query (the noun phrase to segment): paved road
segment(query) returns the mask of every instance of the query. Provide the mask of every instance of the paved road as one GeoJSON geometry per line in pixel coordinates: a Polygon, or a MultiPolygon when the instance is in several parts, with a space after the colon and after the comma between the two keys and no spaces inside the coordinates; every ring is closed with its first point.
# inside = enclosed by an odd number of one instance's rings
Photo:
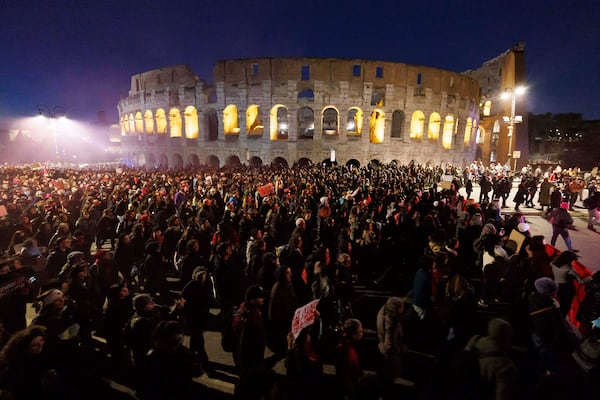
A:
{"type": "MultiPolygon", "coordinates": [[[[575,211],[570,212],[574,220],[574,225],[575,229],[570,231],[570,235],[573,243],[573,248],[579,250],[579,261],[591,270],[595,271],[600,270],[600,234],[587,229],[588,214],[588,210],[584,208],[581,200],[578,200],[575,205],[575,211]]],[[[531,235],[544,235],[548,244],[552,236],[552,226],[539,209],[537,194],[534,202],[535,208],[530,208],[520,205],[520,210],[525,216],[527,221],[530,226],[531,235]]],[[[514,183],[507,203],[507,207],[502,209],[502,214],[510,214],[514,213],[514,203],[512,200],[516,193],[518,182],[514,183]]],[[[561,251],[568,250],[563,240],[559,237],[556,243],[556,248],[561,251]]],[[[479,199],[479,188],[476,184],[473,189],[472,198],[479,199]]],[[[463,187],[459,192],[466,197],[466,194],[463,187]]],[[[583,194],[583,198],[587,198],[587,188],[583,194]]],[[[600,224],[595,227],[600,231],[600,224]]]]}

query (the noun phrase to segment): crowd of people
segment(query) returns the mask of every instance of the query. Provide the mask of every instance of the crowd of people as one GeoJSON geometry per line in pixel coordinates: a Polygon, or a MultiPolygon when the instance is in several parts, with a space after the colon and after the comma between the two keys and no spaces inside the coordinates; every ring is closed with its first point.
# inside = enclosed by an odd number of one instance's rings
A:
{"type": "MultiPolygon", "coordinates": [[[[512,178],[503,167],[474,164],[469,167],[385,164],[373,162],[366,166],[227,167],[164,171],[120,168],[54,169],[3,166],[0,170],[0,252],[0,391],[14,399],[116,397],[115,391],[105,384],[107,378],[132,388],[141,399],[203,398],[202,389],[192,378],[200,375],[217,376],[219,367],[207,354],[204,334],[211,324],[211,308],[219,308],[224,351],[231,351],[239,379],[235,395],[241,398],[321,398],[324,361],[336,365],[336,391],[340,398],[390,398],[397,394],[396,380],[410,369],[409,351],[429,354],[439,360],[439,372],[430,371],[426,390],[432,398],[480,398],[451,374],[453,362],[467,350],[477,353],[482,387],[492,399],[513,399],[520,380],[532,378],[527,371],[535,370],[538,377],[562,374],[565,362],[586,363],[586,376],[598,377],[599,363],[591,354],[600,347],[600,274],[582,278],[571,266],[578,257],[568,238],[568,212],[581,192],[583,178],[558,171],[524,170],[515,197],[515,212],[501,214],[512,187],[512,178]],[[533,206],[538,191],[538,202],[555,227],[552,242],[562,235],[570,251],[549,256],[543,236],[532,236],[518,206],[533,206]],[[392,293],[371,320],[359,319],[355,303],[358,287],[392,293]],[[296,310],[317,300],[313,323],[294,332],[296,310]],[[588,292],[575,321],[568,320],[576,279],[588,292]],[[478,325],[477,310],[503,309],[505,315],[478,325]],[[514,344],[523,344],[532,351],[525,361],[513,357],[514,344]],[[372,326],[377,347],[366,352],[365,326],[372,326]],[[273,375],[272,367],[285,358],[286,380],[273,375]],[[37,316],[28,324],[26,313],[29,302],[37,306],[37,316]],[[473,182],[481,187],[479,202],[471,198],[473,182]],[[368,359],[376,366],[374,375],[364,371],[368,359]],[[106,346],[98,346],[97,337],[105,339],[106,346]]],[[[588,178],[590,229],[596,228],[599,200],[593,177],[588,178]]]]}

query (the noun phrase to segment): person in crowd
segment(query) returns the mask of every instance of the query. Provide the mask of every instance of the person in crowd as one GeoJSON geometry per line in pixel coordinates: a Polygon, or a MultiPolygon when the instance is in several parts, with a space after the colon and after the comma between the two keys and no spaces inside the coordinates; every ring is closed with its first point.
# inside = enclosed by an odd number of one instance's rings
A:
{"type": "Polygon", "coordinates": [[[125,346],[123,339],[123,329],[134,313],[133,304],[131,294],[126,282],[122,282],[109,287],[108,300],[106,309],[104,313],[104,335],[106,339],[108,352],[111,357],[111,366],[115,376],[112,378],[120,382],[130,383],[127,376],[128,368],[131,364],[130,358],[125,346]]]}
{"type": "Polygon", "coordinates": [[[377,372],[381,379],[384,391],[390,391],[395,378],[400,375],[402,371],[404,358],[407,348],[403,336],[402,318],[404,311],[404,304],[401,298],[395,297],[389,297],[378,312],[376,322],[378,346],[381,361],[377,372]]]}
{"type": "Polygon", "coordinates": [[[287,350],[287,337],[292,325],[292,320],[295,309],[299,306],[296,302],[292,285],[292,272],[290,267],[284,265],[279,267],[275,272],[276,282],[271,290],[268,305],[268,343],[270,348],[274,354],[269,360],[272,365],[277,361],[284,358],[287,350]]]}
{"type": "Polygon", "coordinates": [[[558,284],[557,294],[557,298],[560,304],[560,309],[563,317],[567,317],[571,307],[575,293],[575,289],[573,279],[574,269],[573,271],[572,263],[577,260],[578,256],[574,253],[569,251],[564,251],[553,259],[551,263],[554,281],[558,284]]]}
{"type": "Polygon", "coordinates": [[[250,285],[245,292],[244,301],[240,305],[240,309],[243,316],[240,322],[244,326],[234,330],[235,334],[234,342],[236,346],[233,351],[233,357],[236,365],[239,369],[242,376],[253,370],[258,370],[266,368],[265,355],[265,349],[267,342],[267,337],[266,328],[263,321],[262,310],[265,302],[266,294],[263,289],[256,285],[250,285]]]}
{"type": "Polygon", "coordinates": [[[344,395],[348,398],[353,398],[355,392],[361,391],[360,384],[364,374],[363,368],[357,347],[358,343],[363,339],[364,331],[361,321],[354,318],[345,320],[342,331],[342,338],[336,349],[337,356],[335,362],[336,376],[338,384],[340,388],[340,395],[344,395]]]}
{"type": "Polygon", "coordinates": [[[552,225],[553,232],[551,240],[551,245],[555,246],[559,234],[564,240],[568,250],[573,252],[572,243],[569,233],[569,228],[573,223],[573,219],[569,213],[569,203],[565,202],[560,203],[560,207],[552,211],[550,215],[550,221],[552,225]]]}
{"type": "Polygon", "coordinates": [[[596,272],[589,278],[583,279],[576,274],[572,274],[578,281],[584,285],[585,289],[585,296],[583,301],[580,305],[576,318],[581,324],[580,328],[582,333],[586,333],[590,328],[591,321],[595,320],[596,318],[600,317],[600,272],[596,272]]]}

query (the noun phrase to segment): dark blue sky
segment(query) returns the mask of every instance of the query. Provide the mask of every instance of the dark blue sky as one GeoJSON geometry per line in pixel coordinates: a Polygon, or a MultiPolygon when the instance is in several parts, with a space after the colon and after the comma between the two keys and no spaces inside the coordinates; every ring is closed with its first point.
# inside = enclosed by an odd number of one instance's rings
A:
{"type": "Polygon", "coordinates": [[[578,112],[588,119],[600,119],[600,103],[596,100],[600,91],[600,8],[594,1],[540,0],[483,2],[478,1],[328,0],[145,0],[0,0],[0,120],[37,114],[37,104],[64,107],[70,118],[93,121],[100,110],[106,111],[111,122],[118,120],[116,107],[119,97],[127,94],[131,75],[160,67],[188,63],[200,78],[212,82],[212,65],[219,59],[265,56],[303,56],[377,59],[433,66],[458,71],[475,68],[522,40],[526,42],[526,55],[529,110],[536,113],[553,112],[578,112]]]}

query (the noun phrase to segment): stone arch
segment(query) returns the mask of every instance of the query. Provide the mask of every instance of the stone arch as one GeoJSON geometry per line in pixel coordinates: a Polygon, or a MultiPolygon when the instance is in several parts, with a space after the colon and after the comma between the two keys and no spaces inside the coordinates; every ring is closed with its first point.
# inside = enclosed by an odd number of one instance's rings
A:
{"type": "Polygon", "coordinates": [[[241,162],[238,156],[236,155],[230,155],[226,160],[225,165],[229,167],[240,166],[241,166],[241,162]]]}
{"type": "Polygon", "coordinates": [[[264,129],[264,125],[261,114],[260,106],[254,104],[247,107],[246,113],[246,128],[247,136],[253,136],[258,137],[262,136],[264,129]]]}
{"type": "Polygon", "coordinates": [[[144,132],[143,119],[141,111],[137,111],[135,115],[135,133],[137,134],[141,134],[144,132]]]}
{"type": "Polygon", "coordinates": [[[239,135],[240,131],[239,123],[238,112],[237,106],[232,104],[227,106],[223,111],[223,127],[225,135],[239,135]]]}
{"type": "Polygon", "coordinates": [[[454,135],[455,127],[455,120],[453,114],[448,114],[445,118],[442,133],[442,147],[447,150],[451,149],[453,144],[454,135]]]}
{"type": "Polygon", "coordinates": [[[301,158],[297,161],[298,166],[302,167],[306,166],[310,166],[312,165],[312,161],[309,159],[305,157],[301,158]]]}
{"type": "Polygon", "coordinates": [[[384,105],[384,89],[375,89],[372,91],[371,100],[371,104],[372,106],[383,107],[384,105]]]}
{"type": "Polygon", "coordinates": [[[185,129],[185,137],[188,139],[198,139],[199,135],[199,128],[197,110],[194,106],[187,106],[184,111],[185,129]]]}
{"type": "Polygon", "coordinates": [[[188,157],[188,165],[193,168],[196,168],[200,166],[199,157],[195,154],[190,154],[188,157]]]}
{"type": "Polygon", "coordinates": [[[153,135],[155,127],[154,126],[154,118],[151,110],[146,110],[144,114],[144,118],[145,132],[148,135],[153,135]]]}
{"type": "Polygon", "coordinates": [[[410,138],[413,139],[421,140],[423,136],[425,119],[424,113],[419,110],[413,112],[411,119],[410,132],[410,138]]]}
{"type": "Polygon", "coordinates": [[[135,164],[140,167],[145,167],[146,163],[145,153],[141,152],[136,155],[136,160],[135,164]]]}
{"type": "Polygon", "coordinates": [[[309,107],[305,106],[298,109],[298,137],[301,139],[309,139],[313,138],[314,134],[314,111],[309,107]]]}
{"type": "Polygon", "coordinates": [[[206,160],[207,165],[213,167],[219,167],[220,165],[220,161],[218,157],[214,155],[209,155],[206,160]]]}
{"type": "Polygon", "coordinates": [[[152,153],[148,153],[146,157],[146,161],[145,168],[147,169],[156,167],[156,158],[154,154],[152,153]]]}
{"type": "Polygon", "coordinates": [[[162,170],[164,169],[168,169],[169,167],[168,159],[165,153],[162,153],[159,155],[158,168],[162,170]]]}
{"type": "Polygon", "coordinates": [[[263,162],[262,159],[256,156],[252,156],[249,160],[249,166],[252,167],[258,167],[262,166],[263,162]]]}
{"type": "Polygon", "coordinates": [[[491,100],[486,100],[483,106],[483,116],[490,116],[492,104],[491,100]]]}
{"type": "Polygon", "coordinates": [[[178,170],[183,169],[184,164],[183,163],[183,158],[180,154],[176,153],[175,153],[172,158],[173,162],[172,168],[178,170]]]}
{"type": "Polygon", "coordinates": [[[167,129],[167,123],[166,114],[163,108],[158,108],[155,114],[156,122],[156,131],[157,135],[162,136],[166,135],[167,129]]]}
{"type": "Polygon", "coordinates": [[[339,112],[334,106],[328,106],[323,109],[322,116],[322,122],[323,130],[322,128],[323,135],[328,136],[333,136],[339,134],[339,112]]]}
{"type": "Polygon", "coordinates": [[[177,138],[182,137],[182,120],[180,110],[174,107],[169,110],[169,136],[172,138],[177,138]]]}
{"type": "Polygon", "coordinates": [[[132,113],[130,113],[128,117],[128,131],[130,134],[134,134],[135,132],[135,121],[134,114],[132,113]]]}
{"type": "Polygon", "coordinates": [[[283,168],[288,168],[288,163],[286,159],[282,157],[275,157],[272,162],[272,166],[283,168]]]}
{"type": "Polygon", "coordinates": [[[471,133],[473,129],[473,121],[471,117],[468,117],[466,121],[463,142],[465,146],[469,146],[470,144],[471,137],[471,133]]]}
{"type": "Polygon", "coordinates": [[[217,112],[213,109],[208,109],[205,113],[206,123],[207,129],[208,127],[206,138],[207,141],[216,141],[218,138],[218,119],[217,112]]]}
{"type": "Polygon", "coordinates": [[[281,104],[277,104],[270,110],[270,140],[287,140],[289,131],[288,111],[287,107],[281,104]]]}
{"type": "Polygon", "coordinates": [[[354,136],[358,136],[362,135],[363,115],[363,110],[357,107],[353,107],[348,110],[347,117],[346,127],[347,135],[354,136]]]}
{"type": "Polygon", "coordinates": [[[391,137],[396,138],[402,139],[404,134],[403,129],[404,121],[405,117],[404,116],[404,112],[400,110],[394,110],[392,114],[392,118],[391,137]]]}
{"type": "Polygon", "coordinates": [[[350,159],[346,162],[346,166],[349,167],[354,168],[358,168],[360,167],[360,163],[358,160],[354,159],[350,159]]]}
{"type": "Polygon", "coordinates": [[[127,128],[128,130],[127,122],[127,118],[125,115],[121,115],[120,120],[120,130],[121,136],[126,136],[127,128]]]}
{"type": "Polygon", "coordinates": [[[371,143],[383,143],[384,139],[385,129],[385,114],[381,109],[376,109],[371,113],[369,125],[370,127],[369,137],[371,143]]]}
{"type": "Polygon", "coordinates": [[[435,112],[433,112],[430,116],[429,120],[428,129],[428,139],[431,141],[438,141],[439,139],[441,120],[439,113],[435,112]]]}
{"type": "Polygon", "coordinates": [[[494,120],[493,128],[492,132],[495,133],[499,133],[500,131],[500,121],[498,120],[494,120]]]}

